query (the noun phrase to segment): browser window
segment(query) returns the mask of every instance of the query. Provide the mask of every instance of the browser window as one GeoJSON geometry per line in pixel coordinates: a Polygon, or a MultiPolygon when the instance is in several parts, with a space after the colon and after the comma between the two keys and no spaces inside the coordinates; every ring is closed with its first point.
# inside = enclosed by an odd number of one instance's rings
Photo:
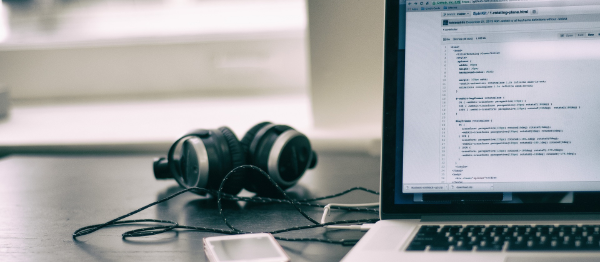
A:
{"type": "Polygon", "coordinates": [[[403,193],[592,191],[600,189],[600,179],[596,174],[600,167],[600,140],[597,135],[600,125],[597,115],[600,110],[600,90],[596,87],[600,80],[600,47],[600,4],[596,1],[547,1],[484,0],[480,1],[407,1],[406,30],[406,58],[403,193]]]}

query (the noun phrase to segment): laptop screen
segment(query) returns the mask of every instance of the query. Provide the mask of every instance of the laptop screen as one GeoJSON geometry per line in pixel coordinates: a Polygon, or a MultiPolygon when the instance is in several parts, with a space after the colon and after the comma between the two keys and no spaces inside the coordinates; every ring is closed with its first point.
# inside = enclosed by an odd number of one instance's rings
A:
{"type": "MultiPolygon", "coordinates": [[[[542,203],[573,204],[578,193],[600,191],[600,119],[600,73],[600,1],[578,0],[563,1],[541,0],[463,0],[459,1],[401,1],[398,7],[397,70],[395,100],[394,204],[463,204],[467,203],[506,204],[542,203]]],[[[390,123],[384,114],[384,162],[390,151],[386,128],[390,123]]],[[[390,89],[389,67],[391,54],[386,46],[386,89],[390,89]]],[[[391,36],[386,33],[386,44],[391,36]]],[[[388,100],[386,111],[390,109],[388,100]]]]}

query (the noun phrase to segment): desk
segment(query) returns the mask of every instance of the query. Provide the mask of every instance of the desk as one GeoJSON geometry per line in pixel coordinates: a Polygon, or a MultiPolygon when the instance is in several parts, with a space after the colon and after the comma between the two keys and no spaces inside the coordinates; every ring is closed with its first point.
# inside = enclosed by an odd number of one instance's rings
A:
{"type": "MultiPolygon", "coordinates": [[[[155,236],[122,240],[120,234],[137,226],[126,226],[106,228],[73,241],[71,234],[80,227],[105,222],[181,190],[174,181],[156,181],[152,173],[152,161],[155,155],[94,155],[72,156],[26,156],[12,155],[0,159],[0,260],[7,261],[206,261],[201,238],[218,234],[203,232],[171,232],[155,236]]],[[[373,189],[379,189],[379,158],[366,155],[340,154],[320,154],[317,168],[308,172],[290,191],[292,195],[303,198],[321,196],[339,192],[354,186],[362,186],[373,189]]],[[[225,206],[225,211],[233,225],[241,229],[264,231],[311,224],[290,206],[277,204],[230,203],[225,206]]],[[[150,218],[174,220],[181,224],[227,229],[217,212],[216,201],[190,193],[186,193],[168,202],[160,204],[130,218],[150,218]]],[[[339,261],[352,247],[314,242],[299,242],[279,241],[293,261],[339,261]]],[[[355,238],[362,236],[361,232],[331,231],[326,233],[323,228],[288,233],[284,236],[310,237],[355,238]]],[[[379,197],[362,192],[355,192],[334,201],[345,203],[376,202],[379,197]]],[[[330,220],[369,218],[377,217],[375,213],[352,213],[341,211],[333,211],[330,220]]],[[[307,213],[318,221],[321,217],[322,209],[306,208],[307,213]]]]}

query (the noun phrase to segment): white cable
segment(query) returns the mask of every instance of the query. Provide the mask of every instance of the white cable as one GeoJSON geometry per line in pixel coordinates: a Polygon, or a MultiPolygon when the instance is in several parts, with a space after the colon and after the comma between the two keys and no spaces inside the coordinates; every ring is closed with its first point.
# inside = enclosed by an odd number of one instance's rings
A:
{"type": "Polygon", "coordinates": [[[333,203],[327,204],[324,208],[324,213],[321,220],[321,223],[326,223],[326,217],[329,216],[331,207],[377,207],[379,206],[379,202],[375,202],[377,203],[372,203],[352,204],[345,204],[333,203]]]}
{"type": "MultiPolygon", "coordinates": [[[[332,207],[377,207],[379,206],[379,202],[374,203],[352,204],[345,204],[333,203],[327,204],[324,208],[324,212],[321,220],[321,224],[327,223],[326,222],[326,217],[330,215],[331,206],[332,207]]],[[[327,229],[336,229],[357,230],[365,231],[369,230],[372,224],[364,224],[362,225],[329,225],[324,227],[327,229]]]]}
{"type": "Polygon", "coordinates": [[[365,223],[367,224],[357,225],[333,225],[325,226],[326,229],[333,229],[352,230],[356,230],[367,231],[375,224],[371,223],[365,223]]]}

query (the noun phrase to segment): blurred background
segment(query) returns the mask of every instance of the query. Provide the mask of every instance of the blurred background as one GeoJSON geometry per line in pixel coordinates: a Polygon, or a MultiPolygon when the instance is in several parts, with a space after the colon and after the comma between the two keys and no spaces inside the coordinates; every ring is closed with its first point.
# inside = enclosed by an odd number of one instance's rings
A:
{"type": "Polygon", "coordinates": [[[254,124],[266,120],[290,125],[307,134],[319,150],[337,150],[360,151],[378,155],[381,126],[383,1],[300,0],[0,0],[0,128],[0,154],[24,153],[37,154],[56,153],[149,152],[164,153],[175,139],[189,130],[227,125],[240,137],[254,124]]]}
{"type": "Polygon", "coordinates": [[[3,0],[0,15],[0,41],[2,48],[0,78],[14,86],[10,95],[16,100],[47,99],[156,97],[197,95],[201,93],[237,93],[254,94],[262,92],[305,93],[307,88],[306,48],[305,41],[307,19],[305,2],[301,0],[152,0],[146,1],[124,0],[3,0]]]}

